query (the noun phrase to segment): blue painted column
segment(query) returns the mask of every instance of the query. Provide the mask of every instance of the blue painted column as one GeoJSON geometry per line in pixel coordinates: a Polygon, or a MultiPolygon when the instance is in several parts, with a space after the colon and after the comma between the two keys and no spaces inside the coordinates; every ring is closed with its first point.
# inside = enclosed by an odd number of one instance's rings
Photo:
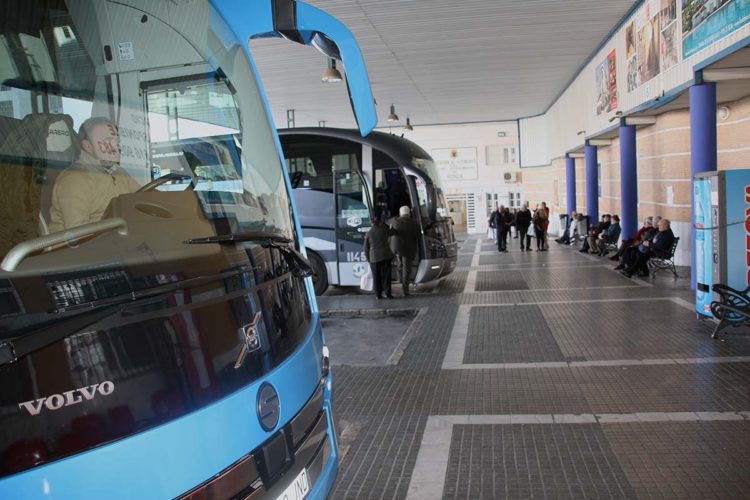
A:
{"type": "Polygon", "coordinates": [[[634,237],[638,229],[638,185],[637,170],[636,147],[636,128],[632,125],[625,125],[624,120],[619,129],[620,155],[621,215],[622,240],[634,237]]]}
{"type": "Polygon", "coordinates": [[[599,219],[598,194],[598,148],[587,143],[585,149],[585,169],[586,191],[586,206],[589,219],[589,224],[596,224],[599,219]]]}
{"type": "Polygon", "coordinates": [[[567,211],[568,215],[577,210],[576,203],[576,181],[575,158],[566,155],[566,187],[567,211]]]}
{"type": "MultiPolygon", "coordinates": [[[[716,83],[703,83],[691,86],[689,92],[690,116],[691,160],[691,179],[700,172],[717,171],[717,136],[716,113],[716,83]]],[[[695,239],[694,193],[691,188],[691,288],[696,289],[696,267],[695,258],[696,254],[695,239]]]]}

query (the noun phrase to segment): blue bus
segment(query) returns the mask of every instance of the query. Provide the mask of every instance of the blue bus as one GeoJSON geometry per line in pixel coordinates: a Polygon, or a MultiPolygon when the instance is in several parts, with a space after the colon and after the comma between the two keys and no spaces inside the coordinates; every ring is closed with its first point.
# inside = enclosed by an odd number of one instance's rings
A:
{"type": "MultiPolygon", "coordinates": [[[[313,280],[316,294],[321,295],[329,285],[348,286],[359,285],[361,276],[367,271],[366,259],[362,250],[365,235],[375,214],[385,221],[398,215],[400,206],[409,206],[420,228],[419,254],[412,267],[412,281],[417,284],[433,282],[451,273],[455,268],[457,257],[457,245],[436,166],[429,154],[416,144],[402,137],[375,131],[364,137],[355,130],[319,127],[280,129],[279,134],[286,162],[293,184],[293,191],[310,260],[315,272],[313,280]]],[[[392,276],[399,276],[395,269],[392,276]]]]}
{"type": "Polygon", "coordinates": [[[279,37],[312,46],[345,63],[353,108],[362,134],[370,133],[376,122],[372,95],[360,50],[346,27],[320,10],[291,0],[146,1],[10,0],[3,2],[0,47],[0,498],[285,498],[325,498],[337,474],[337,450],[333,425],[331,376],[308,261],[278,140],[247,44],[252,37],[279,37]]]}

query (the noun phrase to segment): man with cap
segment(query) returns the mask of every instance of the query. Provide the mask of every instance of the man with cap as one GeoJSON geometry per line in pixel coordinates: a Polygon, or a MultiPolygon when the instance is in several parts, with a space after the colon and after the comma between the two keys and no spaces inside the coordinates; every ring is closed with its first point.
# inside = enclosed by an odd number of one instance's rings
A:
{"type": "Polygon", "coordinates": [[[399,276],[402,286],[404,296],[409,296],[409,287],[411,268],[414,259],[417,255],[420,230],[419,226],[411,216],[411,209],[407,206],[401,206],[399,210],[399,217],[391,219],[390,225],[396,234],[390,237],[390,244],[391,248],[397,257],[399,265],[399,276]]]}

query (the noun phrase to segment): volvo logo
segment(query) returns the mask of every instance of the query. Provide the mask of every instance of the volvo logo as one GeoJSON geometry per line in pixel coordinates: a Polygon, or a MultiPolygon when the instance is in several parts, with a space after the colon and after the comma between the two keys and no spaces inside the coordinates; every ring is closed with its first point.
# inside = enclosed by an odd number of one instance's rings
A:
{"type": "Polygon", "coordinates": [[[82,402],[91,400],[98,395],[105,396],[111,395],[114,391],[115,387],[113,381],[106,381],[101,383],[97,383],[86,387],[76,389],[59,394],[53,394],[46,397],[19,403],[18,404],[19,409],[24,409],[32,416],[36,416],[45,408],[50,411],[55,411],[65,407],[74,405],[82,402]]]}
{"type": "Polygon", "coordinates": [[[266,382],[262,384],[258,392],[257,399],[257,415],[262,428],[268,432],[272,431],[278,423],[280,416],[280,400],[277,392],[271,384],[266,382]]]}

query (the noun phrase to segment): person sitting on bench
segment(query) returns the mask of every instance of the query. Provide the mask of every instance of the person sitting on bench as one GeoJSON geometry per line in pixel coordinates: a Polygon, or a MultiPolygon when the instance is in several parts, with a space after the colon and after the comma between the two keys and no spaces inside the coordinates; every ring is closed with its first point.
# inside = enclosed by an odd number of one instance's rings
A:
{"type": "Polygon", "coordinates": [[[671,224],[669,219],[661,219],[658,226],[658,232],[651,241],[645,241],[638,247],[634,262],[627,268],[620,273],[630,278],[637,273],[641,276],[648,276],[649,271],[647,265],[649,259],[653,257],[662,257],[668,255],[674,242],[675,237],[671,229],[671,224]]]}
{"type": "Polygon", "coordinates": [[[569,244],[577,223],[577,213],[574,209],[571,213],[569,222],[561,237],[555,239],[555,242],[559,244],[569,244]]]}
{"type": "Polygon", "coordinates": [[[620,235],[621,229],[619,216],[615,214],[611,218],[611,225],[605,230],[601,232],[597,238],[590,237],[589,243],[592,253],[596,253],[603,257],[607,252],[607,245],[614,244],[616,245],[620,235]]]}
{"type": "Polygon", "coordinates": [[[603,214],[601,218],[600,222],[593,228],[588,232],[588,237],[584,241],[580,252],[584,253],[588,252],[591,247],[591,243],[590,240],[598,238],[600,234],[608,229],[611,224],[611,218],[610,214],[603,214]]]}

